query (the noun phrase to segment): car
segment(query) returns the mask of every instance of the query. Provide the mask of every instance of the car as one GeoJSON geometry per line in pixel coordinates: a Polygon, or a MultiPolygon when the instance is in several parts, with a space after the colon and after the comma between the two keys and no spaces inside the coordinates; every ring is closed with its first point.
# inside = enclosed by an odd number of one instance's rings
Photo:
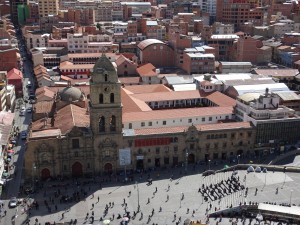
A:
{"type": "Polygon", "coordinates": [[[30,108],[27,108],[27,112],[30,113],[32,113],[32,107],[28,107],[30,108]]]}
{"type": "Polygon", "coordinates": [[[12,197],[9,202],[8,205],[9,208],[15,208],[17,206],[18,202],[17,198],[16,197],[12,197]]]}
{"type": "Polygon", "coordinates": [[[21,138],[22,140],[26,140],[27,136],[27,132],[26,131],[22,131],[21,134],[21,138]]]}

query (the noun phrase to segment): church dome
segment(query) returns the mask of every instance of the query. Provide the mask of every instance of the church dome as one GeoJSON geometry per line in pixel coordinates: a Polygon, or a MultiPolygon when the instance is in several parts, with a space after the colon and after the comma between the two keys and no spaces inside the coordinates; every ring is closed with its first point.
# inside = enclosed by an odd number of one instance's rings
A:
{"type": "Polygon", "coordinates": [[[73,102],[78,101],[82,101],[84,99],[84,95],[81,90],[75,87],[69,86],[67,87],[66,87],[60,91],[59,92],[60,99],[63,101],[73,102]]]}
{"type": "Polygon", "coordinates": [[[115,68],[112,63],[105,55],[106,54],[102,54],[102,55],[96,62],[93,68],[93,71],[98,72],[99,72],[98,69],[102,69],[104,71],[108,71],[115,72],[115,68]]]}

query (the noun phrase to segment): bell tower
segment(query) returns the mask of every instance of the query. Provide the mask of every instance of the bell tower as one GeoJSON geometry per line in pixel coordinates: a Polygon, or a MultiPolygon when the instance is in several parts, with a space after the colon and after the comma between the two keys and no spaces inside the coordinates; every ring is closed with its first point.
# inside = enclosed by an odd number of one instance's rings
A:
{"type": "Polygon", "coordinates": [[[90,118],[90,124],[93,134],[93,145],[95,160],[95,173],[103,173],[107,174],[114,173],[118,166],[117,162],[119,149],[120,149],[123,141],[122,126],[122,114],[121,91],[121,84],[118,78],[117,72],[115,68],[108,58],[103,54],[97,61],[94,66],[90,81],[90,100],[89,104],[90,118]]]}
{"type": "Polygon", "coordinates": [[[122,115],[121,92],[121,85],[115,68],[108,58],[103,54],[94,65],[93,71],[91,75],[90,86],[90,122],[92,129],[94,135],[101,134],[107,134],[122,133],[122,115]]]}

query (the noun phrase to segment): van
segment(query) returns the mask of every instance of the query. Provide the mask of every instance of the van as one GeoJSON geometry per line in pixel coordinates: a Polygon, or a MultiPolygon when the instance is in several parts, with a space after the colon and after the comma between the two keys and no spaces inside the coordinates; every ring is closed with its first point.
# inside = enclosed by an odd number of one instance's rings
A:
{"type": "Polygon", "coordinates": [[[27,86],[27,88],[31,88],[32,87],[31,82],[32,81],[28,81],[27,86]]]}

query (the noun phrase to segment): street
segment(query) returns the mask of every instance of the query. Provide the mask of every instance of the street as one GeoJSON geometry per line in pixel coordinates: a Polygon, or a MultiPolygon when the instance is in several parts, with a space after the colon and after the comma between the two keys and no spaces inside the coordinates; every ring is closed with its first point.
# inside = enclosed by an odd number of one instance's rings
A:
{"type": "MultiPolygon", "coordinates": [[[[13,224],[12,219],[14,216],[18,217],[19,215],[18,207],[13,209],[7,209],[8,202],[11,197],[19,197],[19,189],[22,182],[22,173],[24,158],[24,156],[26,145],[25,146],[26,140],[21,140],[21,135],[19,135],[17,140],[17,144],[14,148],[15,153],[10,165],[14,165],[13,170],[10,170],[11,178],[7,182],[2,198],[5,198],[5,208],[7,211],[7,215],[1,219],[1,224],[13,224]]],[[[32,65],[30,60],[23,61],[23,67],[24,71],[23,76],[24,77],[23,82],[23,95],[24,95],[23,99],[18,99],[16,101],[16,106],[18,106],[18,101],[22,102],[22,106],[21,104],[20,107],[16,107],[15,114],[15,126],[20,128],[20,133],[28,130],[28,126],[31,121],[31,114],[26,111],[24,116],[20,116],[19,110],[23,105],[26,109],[33,106],[32,105],[23,101],[24,99],[28,99],[29,91],[26,85],[29,79],[33,85],[34,84],[33,79],[32,69],[32,65]]],[[[20,51],[21,57],[25,57],[25,48],[21,46],[20,51]]]]}

